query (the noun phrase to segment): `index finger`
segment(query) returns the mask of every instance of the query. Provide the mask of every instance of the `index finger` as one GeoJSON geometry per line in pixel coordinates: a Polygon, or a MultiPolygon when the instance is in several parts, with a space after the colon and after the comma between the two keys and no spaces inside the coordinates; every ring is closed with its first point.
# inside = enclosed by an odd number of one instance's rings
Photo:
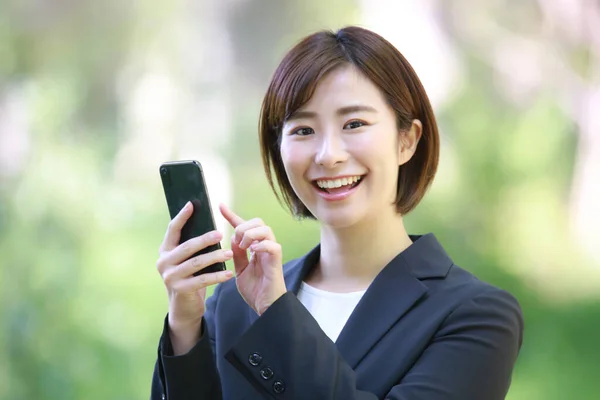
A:
{"type": "Polygon", "coordinates": [[[186,204],[179,212],[170,222],[167,229],[163,242],[160,247],[160,252],[167,251],[171,250],[178,246],[181,235],[181,230],[191,215],[193,210],[193,206],[191,202],[187,202],[186,204]]]}
{"type": "Polygon", "coordinates": [[[236,214],[224,204],[222,203],[221,202],[219,206],[222,216],[229,222],[233,228],[235,228],[239,225],[245,222],[245,220],[240,217],[236,214]]]}

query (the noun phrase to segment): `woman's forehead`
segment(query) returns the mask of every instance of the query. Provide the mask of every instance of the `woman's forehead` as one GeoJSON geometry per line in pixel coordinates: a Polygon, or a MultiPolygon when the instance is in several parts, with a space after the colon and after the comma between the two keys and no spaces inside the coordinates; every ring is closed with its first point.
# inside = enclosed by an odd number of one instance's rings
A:
{"type": "Polygon", "coordinates": [[[309,117],[324,111],[333,112],[338,115],[360,112],[377,112],[378,109],[385,104],[381,90],[363,74],[357,69],[353,67],[344,67],[332,71],[317,82],[314,91],[309,99],[289,116],[286,121],[304,117],[309,117]]]}

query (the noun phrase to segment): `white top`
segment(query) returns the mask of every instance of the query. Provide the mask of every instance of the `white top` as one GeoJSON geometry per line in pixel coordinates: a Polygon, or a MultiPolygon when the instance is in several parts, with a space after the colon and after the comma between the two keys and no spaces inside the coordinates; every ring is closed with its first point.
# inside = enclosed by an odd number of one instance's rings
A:
{"type": "Polygon", "coordinates": [[[338,293],[330,292],[315,288],[303,282],[302,283],[297,296],[300,301],[308,310],[318,323],[321,328],[333,342],[335,342],[351,314],[366,291],[366,290],[356,292],[344,293],[338,293]]]}

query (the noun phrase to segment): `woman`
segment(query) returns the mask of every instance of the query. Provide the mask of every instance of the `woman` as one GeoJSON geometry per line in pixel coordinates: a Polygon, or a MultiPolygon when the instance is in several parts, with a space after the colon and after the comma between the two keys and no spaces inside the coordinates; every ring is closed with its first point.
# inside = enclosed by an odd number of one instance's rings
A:
{"type": "Polygon", "coordinates": [[[418,204],[433,178],[438,164],[439,140],[434,113],[418,77],[403,56],[388,42],[373,32],[355,26],[336,32],[319,32],[304,39],[287,54],[275,73],[263,102],[260,121],[260,141],[267,178],[296,216],[317,219],[321,225],[320,244],[303,257],[282,265],[282,250],[271,229],[259,219],[244,220],[222,204],[219,210],[235,229],[231,250],[217,251],[184,261],[198,250],[222,240],[222,234],[213,231],[178,246],[180,230],[192,211],[189,204],[169,224],[157,264],[169,295],[169,312],[164,324],[152,386],[152,399],[315,399],[492,400],[505,398],[522,339],[523,323],[520,307],[512,295],[481,281],[454,264],[433,235],[409,236],[403,226],[403,217],[418,204]],[[236,280],[230,271],[193,276],[194,272],[214,263],[233,258],[236,280]],[[217,289],[204,305],[206,287],[218,283],[217,289]]]}

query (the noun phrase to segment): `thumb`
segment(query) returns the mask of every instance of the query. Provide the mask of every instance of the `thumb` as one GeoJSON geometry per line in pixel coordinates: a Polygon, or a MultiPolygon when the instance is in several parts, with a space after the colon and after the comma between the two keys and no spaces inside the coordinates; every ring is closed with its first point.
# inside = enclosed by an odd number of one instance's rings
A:
{"type": "Polygon", "coordinates": [[[234,264],[235,271],[236,275],[241,274],[248,265],[249,263],[248,255],[246,250],[239,247],[239,245],[235,243],[233,236],[231,242],[231,249],[233,253],[233,257],[232,257],[234,264]]]}

